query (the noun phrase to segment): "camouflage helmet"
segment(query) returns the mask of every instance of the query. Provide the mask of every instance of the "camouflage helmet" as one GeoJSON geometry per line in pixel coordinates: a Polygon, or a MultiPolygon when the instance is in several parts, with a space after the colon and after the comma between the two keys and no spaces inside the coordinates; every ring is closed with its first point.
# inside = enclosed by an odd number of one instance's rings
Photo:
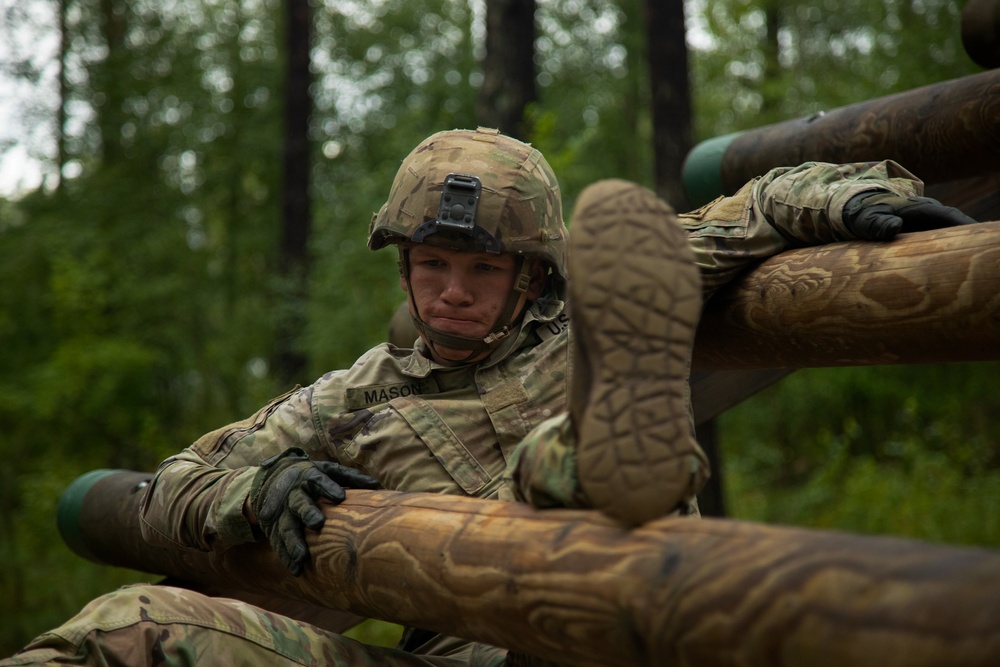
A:
{"type": "Polygon", "coordinates": [[[389,244],[430,242],[490,252],[508,253],[544,259],[561,280],[566,278],[566,247],[567,231],[563,221],[559,186],[554,173],[541,153],[530,146],[491,129],[480,128],[476,130],[453,130],[436,133],[422,142],[404,159],[396,175],[388,199],[371,221],[368,245],[373,251],[389,244]]]}

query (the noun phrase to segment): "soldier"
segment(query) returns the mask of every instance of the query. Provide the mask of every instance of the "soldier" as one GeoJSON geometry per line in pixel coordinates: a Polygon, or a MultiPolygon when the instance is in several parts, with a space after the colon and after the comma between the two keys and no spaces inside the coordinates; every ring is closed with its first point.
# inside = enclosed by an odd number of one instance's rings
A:
{"type": "MultiPolygon", "coordinates": [[[[162,463],[146,492],[141,513],[142,534],[152,544],[172,549],[222,550],[239,543],[267,538],[283,565],[298,576],[309,563],[304,533],[322,526],[317,497],[339,503],[346,487],[385,488],[526,501],[541,506],[593,506],[630,525],[671,513],[697,515],[695,496],[709,472],[692,432],[686,397],[687,370],[701,300],[745,267],[789,247],[856,238],[889,239],[900,231],[972,222],[956,211],[921,197],[922,183],[895,163],[844,165],[814,164],[774,171],[692,213],[680,217],[648,190],[624,181],[604,181],[587,188],[577,203],[567,270],[567,236],[556,178],[541,153],[525,144],[483,128],[437,133],[420,144],[402,163],[384,207],[372,218],[369,247],[397,246],[401,287],[419,337],[413,350],[382,344],[365,353],[352,368],[328,373],[306,388],[296,388],[241,422],[218,429],[162,463]]],[[[506,650],[409,629],[397,649],[375,648],[246,604],[164,586],[133,586],[100,597],[60,628],[42,635],[4,666],[52,661],[158,663],[497,665],[507,661],[506,650]]]]}

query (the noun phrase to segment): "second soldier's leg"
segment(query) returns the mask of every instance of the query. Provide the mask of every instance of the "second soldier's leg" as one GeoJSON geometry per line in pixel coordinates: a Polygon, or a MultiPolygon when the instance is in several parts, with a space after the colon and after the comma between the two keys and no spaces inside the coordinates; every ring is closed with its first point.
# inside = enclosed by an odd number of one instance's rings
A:
{"type": "Polygon", "coordinates": [[[121,589],[96,599],[63,626],[39,636],[21,652],[0,662],[1,667],[49,664],[124,665],[132,667],[144,665],[258,665],[281,666],[310,665],[348,666],[453,667],[470,664],[467,657],[441,657],[417,656],[394,649],[369,646],[345,637],[264,610],[236,600],[209,597],[187,590],[163,586],[134,586],[121,589]]]}
{"type": "Polygon", "coordinates": [[[570,423],[575,435],[579,482],[593,506],[624,523],[636,524],[669,514],[694,498],[708,476],[708,461],[696,441],[689,412],[688,378],[692,347],[702,301],[700,277],[687,236],[670,207],[646,188],[621,180],[605,180],[589,186],[578,198],[570,231],[569,282],[571,320],[571,356],[570,423]]]}

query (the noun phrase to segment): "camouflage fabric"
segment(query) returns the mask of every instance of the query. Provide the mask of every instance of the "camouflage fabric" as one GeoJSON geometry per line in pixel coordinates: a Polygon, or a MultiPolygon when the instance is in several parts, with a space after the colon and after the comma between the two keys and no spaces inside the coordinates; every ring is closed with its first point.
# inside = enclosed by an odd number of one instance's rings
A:
{"type": "Polygon", "coordinates": [[[517,500],[539,508],[586,508],[590,506],[579,482],[578,477],[572,423],[568,418],[568,413],[563,413],[547,420],[533,430],[521,443],[515,451],[507,471],[507,477],[517,500]]]}
{"type": "MultiPolygon", "coordinates": [[[[586,504],[577,482],[566,412],[568,315],[558,294],[549,293],[531,304],[519,330],[479,364],[455,367],[434,364],[421,341],[413,351],[384,344],[371,349],[350,369],[328,373],[308,387],[292,390],[246,419],[211,432],[161,465],[147,491],[141,514],[142,534],[153,544],[175,549],[220,549],[256,538],[242,511],[256,468],[263,459],[296,445],[314,457],[334,460],[376,476],[385,488],[525,501],[545,506],[586,504]]],[[[683,216],[708,295],[745,268],[787,248],[850,238],[842,222],[843,204],[857,192],[880,188],[908,196],[920,193],[923,186],[894,162],[858,165],[813,164],[771,172],[736,193],[683,216]]],[[[187,591],[172,599],[149,594],[144,613],[161,604],[190,610],[176,617],[167,638],[184,637],[204,655],[218,641],[211,663],[310,664],[317,654],[307,639],[315,629],[253,609],[198,597],[187,608],[187,591]],[[268,632],[244,636],[229,629],[246,617],[256,619],[268,632]],[[214,614],[231,614],[234,625],[211,623],[214,614]],[[273,639],[272,624],[299,642],[273,639]],[[272,659],[258,660],[264,650],[272,659]]],[[[99,650],[110,641],[149,645],[148,633],[163,633],[155,621],[132,621],[134,610],[109,625],[106,598],[101,598],[62,628],[42,636],[32,646],[43,660],[53,646],[70,652],[99,650]]],[[[336,664],[337,652],[358,649],[360,656],[378,655],[381,664],[428,664],[394,652],[369,653],[340,637],[323,634],[323,660],[336,664]]],[[[464,656],[465,664],[480,664],[476,651],[496,657],[494,650],[444,638],[424,644],[431,651],[464,656]]],[[[25,657],[13,665],[35,662],[25,657]]]]}
{"type": "Polygon", "coordinates": [[[476,175],[481,181],[482,189],[474,223],[499,242],[499,252],[544,258],[561,277],[565,279],[566,237],[559,186],[555,175],[542,154],[528,145],[486,127],[475,130],[452,130],[438,133],[421,142],[403,161],[394,180],[388,200],[373,218],[369,235],[369,248],[378,249],[388,244],[408,241],[425,221],[437,219],[442,188],[447,176],[453,173],[476,175]]]}
{"type": "Polygon", "coordinates": [[[480,644],[466,644],[463,650],[444,656],[427,657],[394,649],[370,646],[305,623],[295,622],[236,600],[208,597],[188,590],[162,586],[140,585],[123,588],[94,600],[75,617],[56,630],[42,634],[16,655],[0,662],[3,667],[35,664],[144,665],[289,665],[341,667],[355,667],[395,665],[401,667],[495,666],[504,664],[506,651],[480,644]]]}
{"type": "Polygon", "coordinates": [[[709,296],[749,266],[793,247],[810,246],[855,239],[843,223],[843,209],[849,199],[860,192],[875,190],[890,191],[903,196],[917,196],[923,193],[923,183],[895,162],[883,161],[876,163],[841,164],[807,163],[794,168],[775,169],[747,184],[731,197],[720,197],[696,210],[679,216],[688,232],[702,275],[704,292],[709,296]]]}
{"type": "Polygon", "coordinates": [[[141,525],[147,541],[168,548],[209,550],[255,539],[242,509],[259,462],[292,446],[301,447],[313,458],[333,460],[369,473],[389,489],[457,494],[510,500],[514,497],[503,477],[509,455],[534,426],[565,409],[567,339],[562,334],[563,301],[553,298],[533,302],[518,336],[509,339],[482,363],[451,368],[430,361],[421,342],[413,352],[381,344],[364,355],[351,369],[328,373],[311,385],[280,397],[248,419],[207,434],[181,453],[163,462],[151,484],[142,508],[141,525]]]}
{"type": "MultiPolygon", "coordinates": [[[[591,507],[578,479],[575,440],[572,422],[566,412],[545,421],[531,432],[521,443],[512,456],[507,472],[508,483],[514,491],[516,500],[541,508],[586,508],[591,507]]],[[[700,516],[697,499],[678,508],[674,515],[681,516],[700,516]]]]}

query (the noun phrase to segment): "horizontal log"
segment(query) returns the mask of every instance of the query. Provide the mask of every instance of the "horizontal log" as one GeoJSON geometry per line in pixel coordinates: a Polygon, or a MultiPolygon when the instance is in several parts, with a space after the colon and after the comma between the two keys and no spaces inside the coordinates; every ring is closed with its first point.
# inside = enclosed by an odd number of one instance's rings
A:
{"type": "MultiPolygon", "coordinates": [[[[696,370],[691,377],[691,394],[695,420],[699,425],[715,417],[791,373],[792,369],[765,368],[765,369],[696,370]]],[[[936,198],[945,204],[958,207],[976,220],[1000,220],[1000,174],[989,174],[972,178],[930,185],[926,190],[927,195],[936,198]]],[[[938,361],[947,361],[947,354],[943,352],[938,361]]],[[[717,312],[715,316],[716,327],[720,318],[717,312]]]]}
{"type": "Polygon", "coordinates": [[[795,166],[808,161],[822,161],[838,163],[894,159],[927,183],[938,183],[1000,171],[1000,85],[1000,69],[984,72],[796,119],[711,139],[695,146],[684,161],[683,176],[685,191],[691,204],[696,207],[722,194],[733,194],[745,183],[775,167],[795,166]]]}
{"type": "Polygon", "coordinates": [[[716,294],[706,306],[697,333],[693,363],[695,370],[820,367],[1000,360],[1000,221],[903,235],[888,243],[850,242],[788,251],[763,262],[740,280],[716,294]]]}
{"type": "Polygon", "coordinates": [[[199,554],[184,556],[150,548],[142,537],[139,525],[139,506],[146,486],[152,477],[149,473],[118,470],[95,470],[81,476],[68,487],[61,497],[58,508],[58,527],[65,543],[78,555],[94,562],[165,576],[161,584],[191,589],[207,595],[238,599],[333,632],[342,633],[365,619],[361,616],[293,597],[275,596],[255,587],[233,586],[213,575],[210,560],[199,554]]]}
{"type": "Polygon", "coordinates": [[[855,667],[1000,665],[1000,553],[991,550],[926,544],[918,541],[768,526],[736,521],[665,518],[629,531],[593,511],[537,510],[525,505],[443,495],[351,490],[342,506],[324,506],[327,521],[322,531],[308,535],[313,559],[300,579],[286,574],[265,545],[244,545],[219,554],[151,549],[134,535],[139,493],[130,490],[124,499],[107,496],[136,486],[134,473],[113,470],[100,479],[77,480],[83,487],[67,492],[60,504],[60,526],[73,548],[100,562],[206,581],[232,589],[243,588],[481,641],[572,665],[705,665],[784,666],[851,665],[855,667]]]}

